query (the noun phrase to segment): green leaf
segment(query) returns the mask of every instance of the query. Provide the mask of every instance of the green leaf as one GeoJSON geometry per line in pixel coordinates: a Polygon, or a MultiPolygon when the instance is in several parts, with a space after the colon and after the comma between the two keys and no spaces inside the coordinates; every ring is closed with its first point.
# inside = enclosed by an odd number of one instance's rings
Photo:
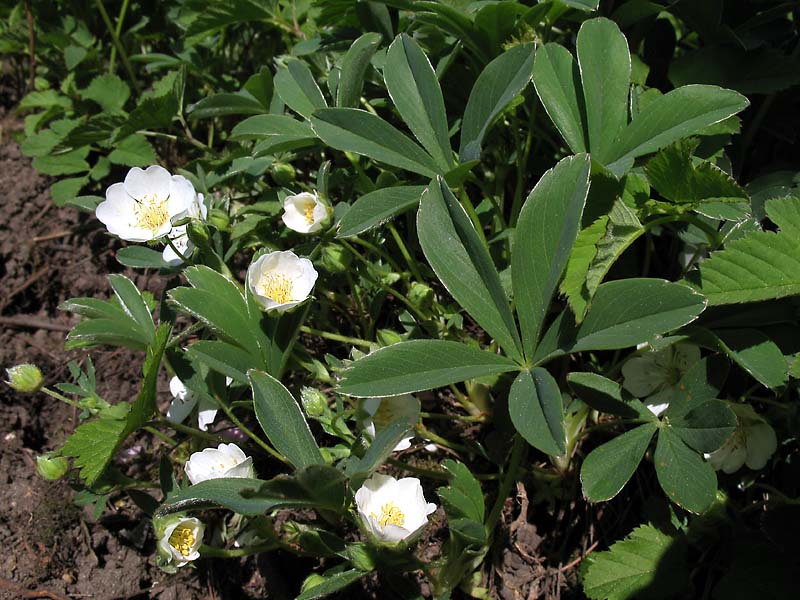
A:
{"type": "Polygon", "coordinates": [[[537,51],[533,69],[533,82],[538,95],[548,115],[570,148],[575,153],[587,152],[587,134],[584,129],[585,114],[579,68],[571,53],[562,46],[554,43],[547,43],[537,51]]]}
{"type": "Polygon", "coordinates": [[[602,238],[606,235],[609,219],[608,215],[603,215],[588,227],[579,232],[574,244],[566,266],[563,279],[560,288],[561,293],[567,297],[568,302],[579,323],[582,319],[591,297],[586,280],[587,275],[598,252],[597,246],[602,238]]]}
{"type": "Polygon", "coordinates": [[[238,23],[266,21],[274,17],[268,5],[258,0],[213,0],[209,2],[204,2],[196,17],[189,26],[186,35],[194,37],[238,23]]]}
{"type": "Polygon", "coordinates": [[[202,99],[190,107],[187,111],[191,119],[197,120],[229,115],[258,115],[268,112],[268,106],[266,107],[258,100],[248,93],[238,92],[236,93],[225,93],[215,94],[202,99]]]}
{"type": "Polygon", "coordinates": [[[234,345],[225,342],[213,340],[200,340],[188,347],[186,351],[189,357],[228,377],[239,383],[248,385],[247,372],[252,369],[256,369],[260,367],[258,358],[234,345]]]}
{"type": "Polygon", "coordinates": [[[268,110],[273,100],[274,84],[272,73],[270,69],[266,66],[262,66],[260,70],[249,77],[245,83],[240,93],[244,94],[248,94],[257,100],[264,108],[268,110]]]}
{"type": "Polygon", "coordinates": [[[755,329],[721,329],[715,332],[719,349],[729,356],[733,361],[762,384],[773,389],[778,388],[786,384],[788,379],[788,364],[781,349],[765,334],[755,329]]]}
{"type": "Polygon", "coordinates": [[[599,0],[559,0],[566,5],[572,8],[586,12],[597,11],[599,4],[599,0]]]}
{"type": "Polygon", "coordinates": [[[660,430],[654,458],[657,476],[663,490],[671,500],[688,511],[699,514],[708,509],[714,501],[717,487],[717,479],[713,467],[699,454],[687,446],[676,431],[669,427],[665,427],[660,430]]]}
{"type": "Polygon", "coordinates": [[[354,41],[342,60],[341,69],[338,86],[336,92],[336,107],[353,108],[358,106],[366,72],[369,67],[370,62],[382,39],[381,34],[372,32],[362,35],[354,41]]]}
{"type": "Polygon", "coordinates": [[[509,395],[509,414],[516,429],[528,443],[546,453],[555,456],[560,456],[566,453],[566,437],[564,429],[563,403],[561,393],[557,383],[545,369],[538,367],[530,371],[522,371],[512,385],[509,395]]]}
{"type": "Polygon", "coordinates": [[[584,591],[591,600],[628,600],[635,598],[667,599],[680,597],[685,590],[688,581],[687,546],[683,539],[670,537],[649,524],[635,528],[627,539],[614,543],[608,551],[593,553],[587,556],[583,566],[582,577],[584,591]]]}
{"type": "Polygon", "coordinates": [[[119,129],[116,136],[116,140],[120,140],[137,131],[148,129],[165,129],[169,127],[173,119],[181,108],[181,100],[183,96],[183,90],[185,83],[185,71],[181,70],[171,73],[154,84],[155,91],[141,97],[136,107],[130,114],[127,120],[119,129]]]}
{"type": "Polygon", "coordinates": [[[132,135],[117,143],[114,150],[108,156],[110,163],[132,167],[137,166],[142,168],[155,163],[157,159],[156,153],[152,146],[143,135],[132,135]]]}
{"type": "Polygon", "coordinates": [[[595,18],[584,22],[579,31],[576,44],[578,61],[581,75],[588,137],[588,151],[603,164],[611,153],[620,132],[627,125],[628,105],[628,94],[631,70],[631,61],[626,38],[613,21],[603,18],[595,18]]]}
{"type": "Polygon", "coordinates": [[[297,59],[289,59],[286,63],[287,68],[279,70],[274,77],[275,90],[287,106],[308,120],[315,110],[327,107],[327,103],[310,70],[305,63],[297,59]]]}
{"type": "Polygon", "coordinates": [[[78,149],[66,152],[37,157],[33,159],[32,164],[37,171],[43,174],[53,176],[57,176],[88,172],[91,168],[85,159],[89,150],[88,146],[78,149]]]}
{"type": "Polygon", "coordinates": [[[417,227],[420,244],[429,263],[439,279],[453,297],[504,350],[514,360],[522,360],[521,344],[512,313],[497,271],[486,247],[479,237],[469,217],[442,179],[438,178],[429,187],[422,197],[417,217],[417,227]]]}
{"type": "Polygon", "coordinates": [[[130,247],[120,248],[116,253],[116,259],[122,265],[134,268],[149,268],[168,269],[172,267],[163,258],[161,252],[144,246],[128,246],[130,247]]]}
{"type": "Polygon", "coordinates": [[[62,179],[51,186],[50,190],[53,202],[57,206],[63,206],[74,201],[80,191],[88,182],[88,177],[84,176],[80,177],[62,179]]]}
{"type": "Polygon", "coordinates": [[[485,516],[485,502],[482,489],[479,482],[465,465],[450,459],[443,461],[444,468],[450,473],[449,486],[437,488],[437,492],[449,520],[464,518],[482,524],[485,516]]]}
{"type": "Polygon", "coordinates": [[[620,384],[597,374],[584,372],[572,372],[567,375],[567,381],[575,396],[594,409],[603,412],[618,415],[629,418],[643,418],[651,420],[657,419],[642,402],[623,391],[620,384]]]}
{"type": "Polygon", "coordinates": [[[526,355],[530,357],[534,354],[545,315],[565,268],[578,232],[589,186],[590,161],[586,154],[564,159],[543,175],[526,200],[520,213],[515,232],[511,267],[515,302],[520,322],[526,355]]]}
{"type": "Polygon", "coordinates": [[[182,287],[174,288],[168,292],[169,296],[179,309],[196,317],[218,334],[222,339],[242,348],[254,356],[262,358],[262,366],[266,365],[266,356],[271,345],[264,335],[260,327],[261,312],[250,311],[242,290],[235,282],[205,266],[194,266],[186,269],[184,273],[192,287],[182,287]]]}
{"type": "Polygon", "coordinates": [[[201,510],[211,508],[223,508],[247,516],[258,516],[270,511],[285,508],[320,508],[341,512],[345,502],[346,480],[341,471],[332,467],[316,465],[298,471],[292,475],[280,475],[268,481],[242,478],[223,478],[204,481],[180,490],[169,496],[155,514],[159,516],[190,510],[201,510]]]}
{"type": "Polygon", "coordinates": [[[330,595],[344,589],[364,577],[366,573],[357,569],[351,569],[323,575],[323,581],[309,588],[304,590],[297,596],[295,600],[316,600],[330,595]]]}
{"type": "Polygon", "coordinates": [[[94,78],[86,89],[80,91],[81,98],[93,101],[99,105],[104,112],[111,113],[121,111],[130,96],[130,88],[121,78],[114,74],[104,74],[94,78]]]}
{"type": "Polygon", "coordinates": [[[648,423],[635,428],[620,435],[593,450],[583,461],[580,474],[584,496],[592,502],[606,501],[616,496],[628,481],[636,470],[649,445],[650,441],[658,427],[657,423],[648,423]]]}
{"type": "Polygon", "coordinates": [[[422,186],[399,186],[395,187],[382,188],[366,194],[356,200],[339,222],[337,237],[345,237],[354,236],[381,225],[393,217],[406,211],[416,206],[426,188],[422,186]]]}
{"type": "Polygon", "coordinates": [[[456,342],[437,340],[414,340],[398,343],[378,350],[358,360],[344,372],[338,391],[343,394],[358,397],[381,397],[428,390],[469,379],[517,370],[519,365],[504,357],[456,342]]]}
{"type": "Polygon", "coordinates": [[[233,128],[230,139],[235,141],[248,140],[254,140],[258,142],[253,149],[253,156],[258,157],[275,153],[291,151],[303,147],[315,144],[317,140],[316,135],[307,122],[303,122],[285,115],[257,115],[244,120],[233,128]]]}
{"type": "Polygon", "coordinates": [[[349,463],[346,472],[350,480],[350,484],[353,489],[357,489],[389,456],[397,445],[409,431],[412,427],[408,419],[404,417],[391,423],[380,431],[370,445],[363,457],[349,463]]]}
{"type": "Polygon", "coordinates": [[[152,343],[155,332],[155,326],[149,309],[138,289],[132,281],[123,275],[116,274],[108,275],[108,280],[125,313],[135,321],[147,338],[148,343],[152,343]]]}
{"type": "Polygon", "coordinates": [[[719,400],[710,400],[697,404],[686,413],[670,421],[673,429],[687,445],[699,452],[710,453],[718,450],[735,431],[737,424],[736,416],[727,403],[719,400]]]}
{"type": "Polygon", "coordinates": [[[657,279],[629,279],[610,282],[600,285],[585,319],[578,329],[575,343],[569,351],[612,349],[634,346],[657,335],[671,331],[691,322],[704,310],[706,303],[704,298],[686,286],[657,279]]]}
{"type": "Polygon", "coordinates": [[[316,111],[311,120],[313,129],[321,140],[327,145],[338,150],[353,152],[392,166],[405,169],[429,177],[434,177],[438,173],[443,173],[431,156],[414,142],[383,119],[368,112],[357,109],[336,108],[316,111]]]}
{"type": "Polygon", "coordinates": [[[622,133],[605,158],[607,168],[617,175],[622,174],[627,171],[635,158],[654,152],[678,140],[695,134],[703,128],[723,120],[743,110],[749,105],[749,101],[739,93],[714,86],[700,85],[689,85],[671,91],[647,104],[622,133]]]}
{"type": "Polygon", "coordinates": [[[762,301],[800,294],[800,248],[797,243],[797,228],[793,225],[792,212],[800,211],[800,198],[782,198],[768,201],[767,210],[771,218],[784,227],[778,233],[758,231],[728,243],[724,250],[712,253],[711,257],[701,263],[698,270],[689,274],[686,279],[707,297],[710,305],[718,305],[762,301]]]}
{"type": "Polygon", "coordinates": [[[462,164],[480,158],[481,148],[485,136],[489,128],[497,117],[526,86],[531,79],[533,67],[534,49],[532,43],[515,46],[491,61],[480,74],[471,91],[464,114],[461,133],[459,152],[459,159],[462,164]]]}
{"type": "Polygon", "coordinates": [[[402,118],[420,142],[444,172],[449,171],[454,165],[448,132],[448,125],[441,88],[435,73],[427,57],[414,40],[405,34],[400,34],[389,47],[383,72],[386,85],[391,98],[402,118]]]}
{"type": "Polygon", "coordinates": [[[157,410],[157,389],[158,375],[162,358],[170,337],[170,327],[169,323],[163,323],[155,331],[152,343],[148,346],[143,368],[144,375],[140,391],[131,408],[126,424],[125,437],[146,424],[157,410]]]}
{"type": "Polygon", "coordinates": [[[256,416],[263,430],[274,447],[299,469],[316,464],[325,464],[322,456],[299,406],[288,390],[277,380],[267,373],[252,370],[247,373],[252,389],[256,416]]]}

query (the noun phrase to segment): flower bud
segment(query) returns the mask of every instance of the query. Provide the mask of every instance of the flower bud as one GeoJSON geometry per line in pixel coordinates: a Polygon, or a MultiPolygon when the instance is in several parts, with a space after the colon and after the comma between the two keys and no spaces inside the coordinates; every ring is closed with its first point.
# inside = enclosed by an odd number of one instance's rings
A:
{"type": "Polygon", "coordinates": [[[209,242],[209,231],[205,223],[198,221],[191,221],[187,226],[187,232],[190,240],[198,246],[207,246],[209,242]]]}
{"type": "Polygon", "coordinates": [[[398,343],[402,341],[402,336],[398,333],[394,331],[387,329],[381,329],[376,332],[376,339],[381,346],[389,346],[398,343]]]}
{"type": "Polygon", "coordinates": [[[337,245],[327,245],[322,249],[321,256],[322,266],[329,272],[335,274],[347,272],[352,264],[352,255],[341,246],[337,245]]]}
{"type": "Polygon", "coordinates": [[[219,230],[226,231],[230,228],[230,218],[227,211],[215,208],[210,211],[208,219],[209,223],[210,223],[219,230]]]}
{"type": "Polygon", "coordinates": [[[304,410],[309,417],[318,417],[324,415],[328,409],[327,399],[323,393],[313,388],[305,387],[301,391],[301,403],[304,410]]]}
{"type": "Polygon", "coordinates": [[[283,163],[275,163],[272,167],[271,174],[275,183],[281,186],[288,186],[295,181],[296,176],[296,172],[294,168],[291,164],[283,163]]]}
{"type": "Polygon", "coordinates": [[[32,364],[22,364],[6,369],[6,372],[8,377],[7,384],[15,390],[21,392],[33,393],[39,391],[43,383],[43,377],[39,368],[32,364]]]}
{"type": "Polygon", "coordinates": [[[418,282],[413,282],[410,287],[408,297],[411,302],[418,308],[423,311],[427,311],[432,307],[434,296],[433,290],[426,284],[418,282]]]}
{"type": "Polygon", "coordinates": [[[59,479],[65,475],[69,468],[69,462],[67,458],[62,456],[54,456],[50,453],[36,457],[37,467],[38,474],[44,479],[50,481],[54,481],[59,479]]]}

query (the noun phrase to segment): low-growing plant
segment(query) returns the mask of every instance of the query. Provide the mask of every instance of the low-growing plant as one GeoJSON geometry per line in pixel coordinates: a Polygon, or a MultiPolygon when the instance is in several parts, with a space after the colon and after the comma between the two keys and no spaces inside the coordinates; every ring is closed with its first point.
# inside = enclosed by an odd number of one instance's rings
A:
{"type": "MultiPolygon", "coordinates": [[[[377,572],[383,586],[404,598],[420,598],[420,589],[405,574],[420,571],[437,599],[461,592],[486,598],[506,500],[519,480],[535,492],[535,511],[552,511],[558,502],[607,503],[627,487],[637,515],[618,537],[579,557],[584,592],[591,598],[746,597],[768,578],[773,597],[790,597],[796,564],[780,525],[797,517],[796,452],[800,200],[797,176],[752,149],[778,93],[798,83],[795,3],[609,2],[584,0],[529,2],[228,2],[123,3],[84,20],[63,0],[58,14],[36,7],[34,88],[18,104],[26,116],[22,149],[41,173],[57,176],[52,199],[89,211],[121,243],[115,257],[124,267],[159,270],[167,288],[157,299],[121,274],[109,275],[111,298],[72,298],[60,307],[80,317],[65,347],[126,346],[144,354],[140,393],[133,401],[111,404],[97,395],[94,365],[70,365],[74,382],[42,388],[42,374],[30,364],[8,370],[9,383],[22,392],[43,392],[79,408],[81,422],[60,449],[39,458],[39,472],[49,480],[68,475],[100,512],[110,496],[125,492],[152,519],[158,564],[169,573],[205,557],[239,557],[278,550],[323,559],[297,592],[299,599],[323,598],[377,572]],[[132,480],[114,459],[135,432],[153,435],[151,481],[132,480]],[[433,560],[416,551],[419,539],[446,524],[446,541],[433,560]],[[163,412],[156,388],[163,372],[170,376],[171,405],[163,412]]],[[[5,48],[20,58],[25,54],[23,3],[5,14],[5,48]]]]}

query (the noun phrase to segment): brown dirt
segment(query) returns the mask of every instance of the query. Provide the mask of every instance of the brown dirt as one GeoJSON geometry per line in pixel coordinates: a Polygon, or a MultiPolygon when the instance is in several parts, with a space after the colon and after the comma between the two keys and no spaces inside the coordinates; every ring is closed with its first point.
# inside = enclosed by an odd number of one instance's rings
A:
{"type": "MultiPolygon", "coordinates": [[[[197,569],[182,569],[176,576],[165,575],[155,567],[153,556],[155,542],[148,520],[124,494],[114,498],[98,521],[88,508],[78,508],[74,502],[75,492],[66,481],[45,482],[36,475],[35,456],[60,446],[78,422],[76,410],[45,395],[20,395],[0,384],[0,598],[90,598],[95,599],[142,598],[215,600],[219,598],[293,598],[304,575],[321,566],[319,562],[280,553],[238,560],[199,561],[197,569]]],[[[63,352],[63,342],[75,319],[57,308],[65,299],[80,296],[108,297],[107,273],[124,272],[141,288],[160,296],[164,283],[156,274],[123,270],[113,257],[119,243],[110,239],[91,216],[52,205],[48,189],[50,181],[35,172],[12,138],[21,128],[21,121],[0,109],[0,185],[4,199],[0,207],[0,367],[31,361],[41,367],[47,385],[68,380],[67,360],[85,361],[86,351],[63,352]]],[[[575,568],[562,569],[547,553],[552,553],[531,521],[525,487],[519,487],[517,496],[507,500],[499,535],[507,544],[496,556],[489,556],[481,585],[489,588],[491,597],[504,600],[575,597],[575,568]]],[[[122,349],[92,351],[98,375],[98,393],[111,403],[130,400],[138,391],[142,354],[122,349]]],[[[447,532],[441,514],[420,545],[420,556],[437,559],[447,532]]],[[[392,598],[375,577],[341,595],[345,598],[392,598]]],[[[150,464],[154,448],[145,448],[138,460],[142,465],[150,464]]],[[[159,382],[166,402],[166,380],[159,382]]],[[[560,554],[571,555],[561,545],[560,554]]]]}

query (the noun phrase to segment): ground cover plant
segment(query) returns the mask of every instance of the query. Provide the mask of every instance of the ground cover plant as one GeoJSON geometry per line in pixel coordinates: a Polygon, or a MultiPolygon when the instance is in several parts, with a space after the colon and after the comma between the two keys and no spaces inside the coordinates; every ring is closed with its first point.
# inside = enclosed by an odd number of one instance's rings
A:
{"type": "Polygon", "coordinates": [[[5,3],[1,35],[8,85],[19,90],[20,149],[51,182],[52,202],[84,212],[84,221],[114,239],[115,267],[98,295],[64,299],[59,309],[75,316],[65,341],[70,379],[55,383],[34,364],[7,365],[7,383],[21,394],[43,394],[74,408],[75,427],[65,441],[36,457],[36,470],[47,480],[66,479],[97,517],[123,499],[135,504],[152,559],[169,577],[204,573],[213,561],[302,559],[268,597],[472,597],[707,598],[792,597],[797,594],[798,444],[800,202],[797,160],[798,7],[792,2],[627,2],[228,1],[113,2],[5,3]],[[92,354],[107,346],[129,348],[142,366],[134,397],[111,402],[97,391],[107,375],[92,362],[92,354]],[[153,274],[161,283],[156,294],[136,285],[132,272],[153,274]],[[126,459],[134,447],[142,457],[134,470],[126,459]]]}

